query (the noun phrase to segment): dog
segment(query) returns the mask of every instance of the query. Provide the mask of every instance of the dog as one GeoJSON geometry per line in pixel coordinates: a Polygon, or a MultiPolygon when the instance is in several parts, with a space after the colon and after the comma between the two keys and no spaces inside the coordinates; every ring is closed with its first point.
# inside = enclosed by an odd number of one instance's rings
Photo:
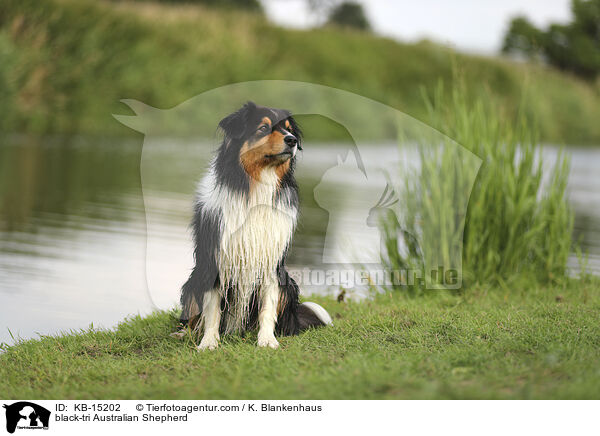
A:
{"type": "Polygon", "coordinates": [[[296,335],[303,330],[332,324],[331,316],[317,303],[299,303],[299,287],[285,269],[285,261],[298,218],[299,198],[294,173],[297,152],[302,149],[302,135],[301,130],[289,111],[264,107],[249,101],[240,109],[221,120],[218,126],[225,136],[206,174],[198,185],[192,226],[195,245],[194,255],[195,265],[188,279],[181,289],[181,321],[184,328],[199,332],[203,326],[204,332],[198,350],[217,349],[221,334],[239,333],[258,328],[258,347],[278,348],[279,344],[275,336],[296,335]]]}

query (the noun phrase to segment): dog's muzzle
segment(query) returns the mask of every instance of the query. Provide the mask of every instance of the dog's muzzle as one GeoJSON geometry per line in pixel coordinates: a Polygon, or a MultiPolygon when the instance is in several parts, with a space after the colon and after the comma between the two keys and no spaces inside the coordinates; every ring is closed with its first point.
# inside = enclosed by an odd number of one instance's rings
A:
{"type": "Polygon", "coordinates": [[[289,134],[284,137],[284,142],[286,146],[284,153],[289,152],[291,155],[291,157],[294,157],[298,149],[298,141],[296,137],[290,134],[289,134]]]}

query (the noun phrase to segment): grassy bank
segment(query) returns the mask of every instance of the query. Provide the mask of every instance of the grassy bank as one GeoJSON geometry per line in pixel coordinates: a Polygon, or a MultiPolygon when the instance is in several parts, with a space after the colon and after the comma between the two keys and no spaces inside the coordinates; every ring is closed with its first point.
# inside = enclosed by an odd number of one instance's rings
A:
{"type": "Polygon", "coordinates": [[[191,340],[180,341],[169,337],[177,322],[171,313],[158,313],[146,318],[134,318],[121,324],[115,331],[91,331],[79,334],[43,338],[9,348],[0,357],[0,391],[4,398],[90,398],[98,399],[119,398],[278,399],[501,398],[600,398],[600,326],[596,320],[600,305],[599,283],[571,281],[557,288],[515,288],[508,292],[498,289],[477,288],[463,296],[433,292],[417,299],[404,298],[400,293],[384,294],[364,303],[354,303],[319,300],[333,315],[335,326],[307,332],[297,337],[282,338],[280,350],[257,349],[255,334],[245,337],[227,337],[218,351],[197,353],[191,340]]]}
{"type": "MultiPolygon", "coordinates": [[[[509,116],[513,116],[519,106],[539,123],[543,141],[571,143],[600,143],[600,97],[598,87],[542,67],[515,63],[499,59],[463,55],[430,43],[407,44],[356,32],[328,29],[309,31],[287,30],[272,25],[260,16],[248,13],[215,11],[194,6],[98,2],[90,0],[5,0],[0,6],[0,128],[11,131],[107,134],[129,134],[129,130],[117,123],[109,114],[127,111],[118,101],[123,98],[138,99],[156,107],[168,108],[204,91],[234,82],[262,79],[280,79],[306,81],[348,90],[386,103],[424,120],[427,114],[419,92],[420,85],[430,90],[441,80],[451,84],[455,68],[459,70],[469,85],[487,88],[488,96],[509,116]]],[[[324,128],[321,136],[337,134],[324,128]]]]}

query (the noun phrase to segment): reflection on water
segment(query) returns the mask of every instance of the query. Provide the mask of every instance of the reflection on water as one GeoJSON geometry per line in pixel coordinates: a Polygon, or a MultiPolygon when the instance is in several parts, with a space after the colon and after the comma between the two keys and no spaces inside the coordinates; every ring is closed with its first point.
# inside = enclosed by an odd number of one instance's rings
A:
{"type": "MultiPolygon", "coordinates": [[[[15,137],[0,146],[0,342],[12,342],[9,331],[24,338],[93,325],[111,327],[127,315],[150,312],[156,307],[171,307],[177,300],[178,289],[170,284],[183,282],[182,265],[189,263],[190,249],[189,235],[172,231],[188,222],[194,188],[189,182],[189,173],[202,175],[212,147],[206,144],[164,142],[154,147],[147,162],[158,167],[163,175],[160,186],[145,186],[143,200],[140,179],[141,140],[94,141],[83,138],[37,140],[25,137],[15,137]],[[146,265],[146,222],[144,199],[153,209],[153,243],[159,240],[160,259],[146,265]],[[146,284],[146,267],[163,276],[167,285],[156,295],[149,296],[146,284]],[[190,149],[197,159],[179,159],[177,154],[189,156],[190,149]]],[[[339,153],[348,146],[313,145],[299,159],[298,168],[302,213],[289,261],[294,266],[308,265],[322,255],[329,214],[315,203],[313,192],[327,169],[335,166],[339,153]]],[[[600,163],[600,149],[572,149],[572,172],[569,184],[570,197],[576,209],[575,237],[590,254],[590,269],[600,274],[600,176],[595,169],[600,163]]],[[[393,145],[361,151],[374,154],[365,160],[384,159],[393,145]]],[[[574,255],[570,264],[577,267],[574,255]]]]}
{"type": "Polygon", "coordinates": [[[143,267],[145,224],[139,185],[139,143],[91,144],[83,140],[64,141],[53,139],[41,142],[25,138],[17,138],[0,146],[0,303],[0,341],[9,341],[9,327],[13,334],[27,337],[55,332],[62,329],[86,327],[92,322],[110,326],[129,314],[150,311],[150,306],[143,289],[143,267]]]}
{"type": "MultiPolygon", "coordinates": [[[[587,270],[600,276],[600,174],[597,169],[600,162],[600,149],[581,148],[569,150],[571,155],[571,173],[569,179],[568,188],[570,200],[574,206],[575,210],[574,239],[588,256],[587,270]]],[[[579,267],[579,261],[576,256],[572,256],[569,263],[574,268],[579,267]]]]}

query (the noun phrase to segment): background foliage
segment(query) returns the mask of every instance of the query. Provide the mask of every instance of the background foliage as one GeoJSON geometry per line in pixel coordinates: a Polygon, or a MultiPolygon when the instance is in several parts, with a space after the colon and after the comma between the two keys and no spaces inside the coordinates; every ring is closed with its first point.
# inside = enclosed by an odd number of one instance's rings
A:
{"type": "Polygon", "coordinates": [[[502,52],[507,53],[520,53],[531,59],[541,59],[562,70],[570,72],[587,79],[595,79],[600,73],[600,0],[572,0],[573,23],[565,24],[552,24],[546,30],[538,29],[524,17],[518,17],[513,20],[505,37],[502,52]]]}
{"type": "MultiPolygon", "coordinates": [[[[422,277],[427,277],[427,265],[444,266],[444,270],[452,269],[452,253],[462,253],[462,267],[463,289],[483,284],[505,286],[524,279],[535,284],[544,284],[564,281],[567,276],[566,263],[572,247],[573,212],[566,195],[569,166],[569,159],[560,152],[554,163],[544,161],[535,129],[520,115],[511,121],[500,113],[482,96],[474,105],[468,104],[463,86],[454,87],[450,97],[445,97],[441,84],[433,95],[424,95],[429,112],[429,123],[483,160],[472,188],[473,167],[454,153],[452,147],[429,147],[425,144],[418,144],[421,164],[415,171],[404,173],[400,207],[403,220],[387,219],[382,223],[386,238],[386,261],[390,270],[423,269],[422,277]],[[469,207],[465,212],[458,207],[464,197],[469,198],[469,207]],[[405,243],[407,250],[399,249],[405,243]]],[[[407,289],[413,294],[422,292],[423,288],[419,283],[407,289]]]]}
{"type": "MultiPolygon", "coordinates": [[[[235,82],[264,79],[279,79],[305,81],[343,89],[383,102],[425,121],[428,114],[419,91],[421,86],[432,92],[439,79],[451,84],[454,65],[459,65],[465,77],[469,102],[476,93],[470,87],[485,85],[490,100],[514,117],[518,107],[529,117],[536,117],[544,141],[576,143],[600,141],[600,96],[595,86],[539,65],[518,64],[502,59],[464,55],[432,43],[404,44],[362,32],[328,26],[308,31],[282,29],[268,22],[259,14],[233,10],[226,11],[196,5],[137,2],[112,2],[85,0],[4,0],[0,4],[0,92],[3,99],[0,130],[43,134],[48,132],[129,135],[131,131],[114,120],[111,113],[129,113],[119,101],[124,98],[136,99],[158,108],[170,108],[204,91],[235,82]]],[[[335,134],[322,128],[319,133],[323,138],[335,134]]]]}

